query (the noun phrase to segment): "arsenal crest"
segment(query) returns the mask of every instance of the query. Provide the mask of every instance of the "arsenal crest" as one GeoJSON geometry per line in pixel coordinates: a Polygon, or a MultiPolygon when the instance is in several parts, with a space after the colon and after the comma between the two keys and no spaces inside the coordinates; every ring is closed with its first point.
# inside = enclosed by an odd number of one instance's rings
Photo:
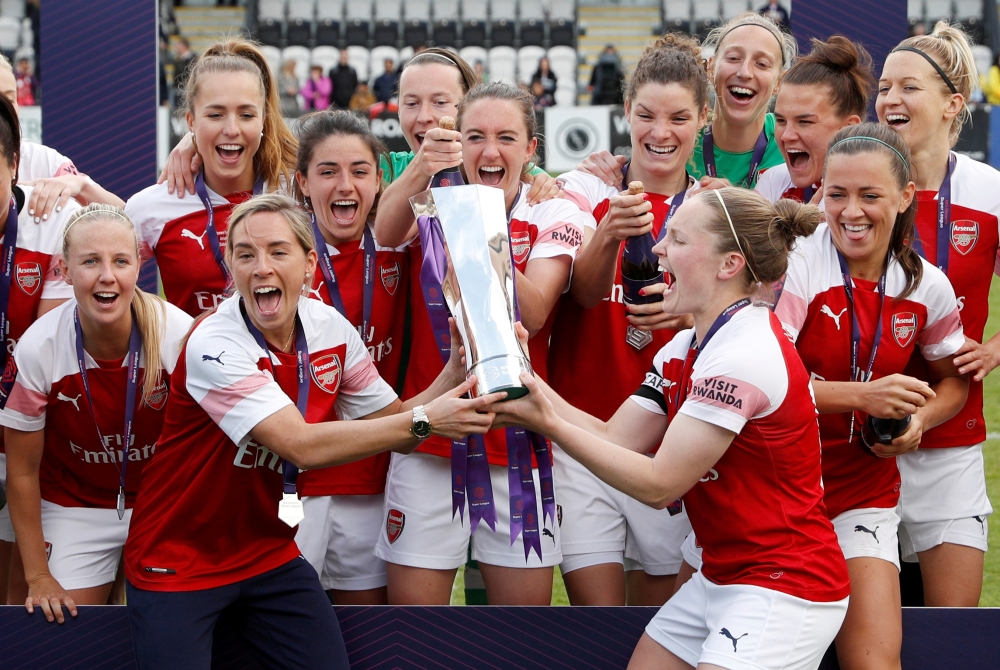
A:
{"type": "Polygon", "coordinates": [[[917,320],[915,314],[907,312],[893,315],[892,320],[892,331],[894,339],[900,347],[905,348],[910,344],[914,337],[917,327],[917,320]]]}
{"type": "Polygon", "coordinates": [[[313,360],[310,367],[313,381],[320,388],[326,392],[332,394],[336,394],[340,386],[342,375],[342,367],[339,355],[335,354],[328,354],[313,360]]]}
{"type": "Polygon", "coordinates": [[[405,513],[395,509],[389,509],[387,516],[386,527],[387,537],[390,544],[394,543],[402,533],[405,523],[405,513]]]}
{"type": "Polygon", "coordinates": [[[157,411],[161,410],[164,406],[168,396],[168,388],[166,382],[161,380],[159,384],[154,388],[153,392],[149,394],[145,401],[148,407],[157,411]]]}
{"type": "Polygon", "coordinates": [[[513,230],[511,233],[510,242],[515,263],[523,263],[527,258],[528,253],[530,250],[530,235],[528,231],[515,233],[513,230]]]}
{"type": "Polygon", "coordinates": [[[380,266],[379,271],[382,284],[385,289],[390,296],[394,295],[398,286],[400,275],[400,270],[398,262],[389,267],[384,267],[380,266]]]}
{"type": "Polygon", "coordinates": [[[17,284],[27,295],[32,296],[37,293],[42,283],[42,274],[40,264],[36,262],[24,262],[15,264],[15,275],[17,284]]]}
{"type": "Polygon", "coordinates": [[[959,253],[966,256],[975,246],[978,240],[979,234],[979,226],[976,221],[968,220],[958,220],[951,223],[951,243],[954,249],[959,253]]]}

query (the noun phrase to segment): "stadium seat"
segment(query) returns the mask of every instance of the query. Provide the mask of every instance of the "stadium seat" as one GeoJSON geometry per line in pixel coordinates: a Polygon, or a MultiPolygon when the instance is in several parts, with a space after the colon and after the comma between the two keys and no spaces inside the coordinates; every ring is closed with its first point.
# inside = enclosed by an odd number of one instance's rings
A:
{"type": "Polygon", "coordinates": [[[369,81],[370,71],[369,65],[370,61],[370,57],[368,49],[362,46],[354,45],[347,46],[348,56],[348,64],[356,70],[359,81],[369,81]]]}
{"type": "Polygon", "coordinates": [[[346,17],[345,40],[348,46],[367,46],[370,37],[372,16],[372,0],[350,0],[346,5],[346,17]]]}
{"type": "Polygon", "coordinates": [[[516,67],[517,55],[513,48],[506,46],[500,46],[490,49],[488,70],[491,81],[505,81],[511,83],[516,83],[516,67]]]}
{"type": "Polygon", "coordinates": [[[263,45],[262,50],[263,54],[272,72],[275,76],[280,72],[282,61],[282,54],[281,50],[274,46],[268,45],[263,45]]]}
{"type": "Polygon", "coordinates": [[[324,45],[315,47],[311,53],[310,65],[318,65],[323,68],[324,75],[329,73],[330,69],[339,63],[339,49],[332,46],[324,45]]]}
{"type": "Polygon", "coordinates": [[[490,9],[491,17],[491,23],[490,38],[492,46],[513,46],[516,39],[517,13],[516,0],[492,0],[490,9]]]}
{"type": "Polygon", "coordinates": [[[469,46],[461,49],[459,53],[460,57],[467,62],[470,66],[474,67],[476,62],[479,61],[483,62],[484,71],[488,71],[488,53],[483,47],[475,46],[469,46]]]}
{"type": "Polygon", "coordinates": [[[287,44],[292,45],[306,46],[312,41],[315,4],[314,0],[289,0],[288,9],[288,16],[286,28],[286,38],[287,44]]]}
{"type": "MultiPolygon", "coordinates": [[[[575,5],[574,0],[552,0],[550,5],[549,16],[551,21],[564,20],[572,22],[576,19],[575,5]]],[[[527,2],[534,2],[538,0],[527,0],[527,2]]]]}
{"type": "Polygon", "coordinates": [[[926,0],[926,15],[929,23],[933,24],[935,22],[942,19],[950,20],[952,16],[952,4],[951,0],[926,0]]]}
{"type": "Polygon", "coordinates": [[[541,46],[545,43],[546,29],[545,7],[543,0],[522,0],[519,5],[519,30],[521,46],[541,46]]]}
{"type": "Polygon", "coordinates": [[[20,43],[21,21],[15,18],[6,16],[0,16],[0,51],[3,51],[8,57],[12,58],[20,43]]]}
{"type": "Polygon", "coordinates": [[[257,37],[263,44],[280,47],[284,40],[284,30],[285,26],[284,21],[272,18],[258,19],[257,37]]]}
{"type": "Polygon", "coordinates": [[[694,30],[703,41],[711,29],[720,25],[720,14],[721,10],[719,0],[695,0],[694,5],[693,20],[694,30]]]}
{"type": "Polygon", "coordinates": [[[429,39],[430,11],[430,0],[408,0],[404,8],[405,14],[403,32],[403,44],[414,47],[427,43],[429,39]]]}
{"type": "Polygon", "coordinates": [[[685,33],[689,33],[691,29],[691,19],[692,15],[691,4],[691,0],[664,0],[664,15],[665,19],[664,31],[685,33]]]}
{"type": "Polygon", "coordinates": [[[556,106],[575,106],[577,99],[576,83],[575,81],[570,84],[565,85],[560,81],[554,94],[556,106]]]}
{"type": "Polygon", "coordinates": [[[25,0],[0,0],[0,15],[20,20],[25,17],[25,0]]]}
{"type": "Polygon", "coordinates": [[[380,76],[384,71],[384,60],[389,59],[393,61],[394,67],[398,67],[400,60],[399,51],[394,47],[384,45],[375,47],[371,50],[369,60],[370,64],[369,71],[372,78],[380,76]]]}
{"type": "Polygon", "coordinates": [[[431,37],[436,45],[441,46],[454,45],[458,43],[459,9],[457,0],[433,0],[433,31],[431,37]]]}
{"type": "Polygon", "coordinates": [[[975,43],[982,43],[986,41],[985,28],[985,23],[983,13],[983,3],[978,0],[955,0],[955,20],[961,23],[963,27],[975,43]]]}
{"type": "Polygon", "coordinates": [[[300,86],[305,83],[309,77],[309,73],[311,58],[311,52],[307,47],[296,45],[286,47],[282,52],[281,57],[282,64],[292,58],[296,61],[295,75],[299,81],[300,86]]]}
{"type": "Polygon", "coordinates": [[[754,9],[751,4],[751,3],[746,0],[722,0],[722,19],[726,21],[735,17],[744,12],[754,9]]]}
{"type": "Polygon", "coordinates": [[[409,46],[404,46],[399,52],[399,62],[404,63],[408,62],[414,55],[414,48],[409,46]]]}
{"type": "Polygon", "coordinates": [[[547,53],[549,59],[550,67],[556,75],[559,82],[576,82],[577,78],[577,71],[578,57],[575,49],[568,46],[552,46],[547,53]]]}
{"type": "MultiPolygon", "coordinates": [[[[532,77],[537,70],[540,59],[546,55],[546,51],[541,46],[523,46],[518,52],[518,72],[520,80],[526,84],[530,84],[532,77]]],[[[559,77],[558,72],[555,77],[559,77]]]]}
{"type": "Polygon", "coordinates": [[[546,2],[543,0],[520,0],[518,7],[518,15],[522,23],[527,19],[532,19],[543,22],[546,20],[545,9],[546,11],[546,2]]]}
{"type": "Polygon", "coordinates": [[[395,46],[400,38],[399,32],[402,13],[402,5],[401,0],[375,0],[375,20],[374,41],[377,46],[395,46]]]}
{"type": "Polygon", "coordinates": [[[461,0],[462,28],[461,41],[464,46],[482,46],[486,43],[488,21],[486,0],[461,0]]]}
{"type": "Polygon", "coordinates": [[[285,9],[286,5],[285,0],[259,0],[258,7],[258,20],[273,19],[283,23],[285,17],[285,9]]]}
{"type": "Polygon", "coordinates": [[[316,22],[315,41],[318,46],[339,46],[340,44],[344,12],[343,5],[343,0],[318,0],[316,7],[316,22]]]}

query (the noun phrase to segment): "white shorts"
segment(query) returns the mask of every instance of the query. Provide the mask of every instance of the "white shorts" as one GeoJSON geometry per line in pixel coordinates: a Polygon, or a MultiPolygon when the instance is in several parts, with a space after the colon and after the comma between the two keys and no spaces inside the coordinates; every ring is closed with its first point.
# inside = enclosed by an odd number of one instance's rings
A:
{"type": "Polygon", "coordinates": [[[116,509],[63,507],[42,499],[41,504],[42,529],[48,556],[48,567],[53,577],[67,590],[90,588],[114,582],[122,549],[127,538],[132,510],[127,508],[123,519],[119,519],[116,509]]]}
{"type": "Polygon", "coordinates": [[[866,508],[846,511],[832,520],[839,543],[846,560],[863,557],[877,558],[890,562],[899,569],[899,556],[897,540],[897,530],[899,526],[899,518],[894,508],[866,508]]]}
{"type": "Polygon", "coordinates": [[[374,548],[382,523],[384,495],[369,495],[307,496],[302,499],[305,517],[299,525],[295,538],[301,553],[317,572],[324,589],[355,591],[379,588],[387,585],[385,562],[374,556],[374,548]]]}
{"type": "Polygon", "coordinates": [[[700,663],[713,664],[732,670],[755,670],[778,668],[793,670],[816,669],[840,628],[847,612],[848,599],[826,603],[812,602],[762,587],[745,585],[718,585],[709,581],[700,572],[691,577],[657,613],[644,630],[648,636],[692,667],[700,663]]]}
{"type": "Polygon", "coordinates": [[[684,562],[685,562],[696,570],[700,570],[702,565],[702,548],[697,544],[697,540],[693,530],[685,539],[682,545],[681,549],[684,562]]]}
{"type": "MultiPolygon", "coordinates": [[[[13,543],[15,540],[14,531],[9,512],[9,505],[5,505],[0,511],[0,541],[13,543]]],[[[0,453],[0,481],[6,487],[6,453],[0,453]]]]}
{"type": "Polygon", "coordinates": [[[901,477],[900,501],[898,509],[900,517],[900,541],[903,551],[903,560],[915,563],[917,552],[925,551],[946,542],[975,548],[985,552],[988,547],[988,518],[993,511],[987,494],[982,444],[974,446],[936,449],[918,449],[896,458],[901,477]]]}
{"type": "Polygon", "coordinates": [[[554,484],[561,511],[562,549],[563,561],[560,567],[563,573],[605,563],[624,563],[627,570],[642,570],[651,575],[675,575],[682,561],[680,545],[691,529],[686,512],[671,516],[666,509],[656,510],[617,490],[603,482],[585,467],[554,445],[554,484]]]}
{"type": "MultiPolygon", "coordinates": [[[[407,455],[392,453],[386,488],[384,510],[374,554],[387,562],[406,566],[431,569],[453,569],[465,564],[470,541],[468,505],[461,519],[452,517],[450,459],[417,452],[407,455]]],[[[496,533],[485,522],[480,524],[471,540],[473,559],[486,564],[514,568],[554,567],[562,561],[559,524],[555,520],[543,522],[539,490],[538,470],[534,470],[534,478],[541,536],[542,560],[532,551],[526,562],[521,535],[512,545],[510,541],[509,491],[506,467],[490,465],[490,471],[497,518],[496,533]]]]}

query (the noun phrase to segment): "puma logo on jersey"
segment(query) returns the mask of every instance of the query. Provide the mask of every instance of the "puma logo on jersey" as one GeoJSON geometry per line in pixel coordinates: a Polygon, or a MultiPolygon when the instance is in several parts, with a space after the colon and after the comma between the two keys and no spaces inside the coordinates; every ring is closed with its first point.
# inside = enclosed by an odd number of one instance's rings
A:
{"type": "Polygon", "coordinates": [[[874,530],[871,530],[862,525],[856,525],[854,531],[867,533],[872,535],[876,542],[880,544],[876,534],[879,527],[878,525],[874,530]]]}
{"type": "Polygon", "coordinates": [[[57,400],[71,402],[78,412],[80,409],[78,403],[78,401],[82,394],[78,394],[77,396],[72,398],[67,396],[60,392],[57,392],[57,400]]]}
{"type": "Polygon", "coordinates": [[[828,305],[824,304],[821,308],[821,313],[828,316],[834,320],[838,331],[840,330],[840,319],[847,310],[846,306],[839,314],[834,314],[832,310],[828,305]]]}
{"type": "Polygon", "coordinates": [[[203,362],[214,361],[224,366],[224,364],[221,360],[221,356],[226,352],[222,351],[218,355],[214,357],[207,354],[203,354],[202,359],[203,362]]]}
{"type": "Polygon", "coordinates": [[[310,298],[314,298],[322,302],[322,298],[320,290],[323,286],[325,282],[321,281],[315,289],[309,288],[308,293],[310,298]]]}
{"type": "Polygon", "coordinates": [[[974,516],[973,518],[980,523],[983,534],[985,535],[985,517],[981,516],[974,516]]]}
{"type": "Polygon", "coordinates": [[[543,536],[547,536],[551,538],[554,543],[554,539],[555,541],[554,534],[548,529],[543,527],[542,532],[543,536]]]}
{"type": "Polygon", "coordinates": [[[207,231],[200,236],[195,235],[194,233],[189,230],[185,228],[181,232],[181,237],[190,239],[194,240],[198,243],[201,250],[204,250],[204,237],[207,233],[207,231]]]}
{"type": "Polygon", "coordinates": [[[722,628],[719,633],[727,638],[732,642],[734,650],[734,654],[737,650],[737,644],[739,640],[748,635],[749,634],[745,633],[737,637],[730,633],[727,628],[722,628]]]}

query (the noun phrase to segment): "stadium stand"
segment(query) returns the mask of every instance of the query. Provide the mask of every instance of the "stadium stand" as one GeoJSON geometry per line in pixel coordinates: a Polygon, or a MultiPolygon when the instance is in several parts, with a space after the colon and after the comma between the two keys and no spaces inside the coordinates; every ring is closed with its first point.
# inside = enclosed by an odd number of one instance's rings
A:
{"type": "MultiPolygon", "coordinates": [[[[539,46],[523,46],[518,52],[517,59],[519,80],[526,84],[530,84],[532,77],[537,69],[540,59],[546,55],[545,49],[539,46]]],[[[557,81],[560,75],[556,73],[557,81]]]]}
{"type": "Polygon", "coordinates": [[[720,24],[720,14],[721,8],[719,2],[712,0],[711,1],[699,0],[694,3],[693,22],[694,32],[703,40],[712,29],[720,24]]]}
{"type": "Polygon", "coordinates": [[[403,4],[401,0],[375,0],[375,17],[374,42],[376,46],[395,46],[400,36],[400,28],[403,4]]]}
{"type": "Polygon", "coordinates": [[[352,0],[346,3],[346,25],[344,38],[348,46],[367,47],[370,39],[372,16],[372,0],[352,0]]]}
{"type": "Polygon", "coordinates": [[[318,65],[323,68],[324,74],[328,73],[332,67],[336,65],[339,61],[340,54],[340,50],[335,47],[325,45],[321,45],[314,48],[311,53],[311,57],[310,61],[312,65],[318,65]]]}
{"type": "MultiPolygon", "coordinates": [[[[374,78],[383,74],[384,70],[384,61],[389,58],[397,67],[400,61],[399,51],[395,47],[382,45],[374,48],[370,51],[369,61],[370,65],[369,68],[370,76],[374,78]]],[[[360,71],[359,73],[359,81],[360,79],[360,71]]]]}
{"type": "Polygon", "coordinates": [[[343,0],[317,0],[316,7],[316,27],[315,38],[317,46],[321,45],[335,47],[340,45],[344,11],[343,6],[343,0]]]}
{"type": "Polygon", "coordinates": [[[458,0],[433,0],[433,30],[432,39],[438,45],[459,44],[459,11],[458,0]]]}
{"type": "Polygon", "coordinates": [[[431,5],[430,0],[408,0],[405,5],[405,20],[403,30],[403,43],[407,46],[415,47],[428,42],[430,38],[431,12],[431,5]]]}
{"type": "Polygon", "coordinates": [[[474,66],[477,61],[481,61],[486,69],[487,65],[488,59],[488,53],[483,47],[477,46],[466,46],[459,51],[459,55],[470,64],[474,66]]]}
{"type": "Polygon", "coordinates": [[[295,74],[300,86],[304,84],[308,78],[311,64],[311,52],[306,46],[292,45],[285,48],[282,52],[281,57],[282,63],[290,59],[294,59],[296,63],[295,74]]]}
{"type": "Polygon", "coordinates": [[[369,51],[366,47],[355,45],[351,45],[347,47],[348,57],[348,64],[356,70],[359,81],[368,81],[370,74],[370,55],[369,51]]]}
{"type": "Polygon", "coordinates": [[[491,81],[506,81],[512,83],[516,83],[517,79],[516,71],[517,63],[517,53],[512,47],[506,46],[498,46],[489,50],[489,57],[488,70],[491,81]]]}

